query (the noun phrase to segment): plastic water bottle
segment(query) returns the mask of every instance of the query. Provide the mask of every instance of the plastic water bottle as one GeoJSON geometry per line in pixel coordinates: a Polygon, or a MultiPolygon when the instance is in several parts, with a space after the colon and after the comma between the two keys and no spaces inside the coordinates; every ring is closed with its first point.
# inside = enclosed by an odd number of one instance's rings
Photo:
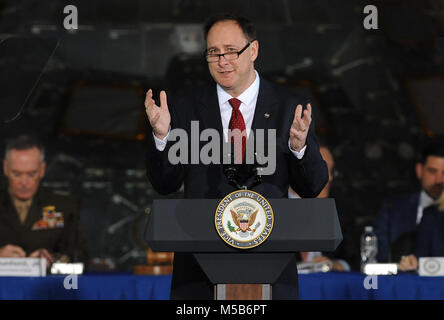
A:
{"type": "Polygon", "coordinates": [[[361,237],[361,270],[363,270],[363,267],[368,263],[375,263],[377,262],[376,258],[377,254],[377,237],[373,230],[373,226],[366,226],[364,232],[361,237]]]}

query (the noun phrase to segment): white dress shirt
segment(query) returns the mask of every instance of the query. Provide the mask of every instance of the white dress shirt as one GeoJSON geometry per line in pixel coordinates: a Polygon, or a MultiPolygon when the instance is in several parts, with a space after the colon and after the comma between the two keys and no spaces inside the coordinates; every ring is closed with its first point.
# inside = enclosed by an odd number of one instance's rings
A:
{"type": "Polygon", "coordinates": [[[420,194],[419,202],[417,212],[417,217],[416,222],[418,225],[421,221],[423,214],[423,209],[433,204],[434,202],[433,198],[431,198],[423,189],[420,194]]]}
{"type": "MultiPolygon", "coordinates": [[[[259,94],[260,78],[257,72],[255,71],[256,76],[254,81],[242,94],[237,97],[241,102],[239,109],[241,112],[244,119],[247,133],[247,138],[250,133],[255,111],[258,95],[259,94]]],[[[229,94],[217,83],[217,93],[218,99],[222,122],[222,126],[224,133],[225,141],[228,142],[228,134],[229,124],[232,114],[233,109],[229,101],[233,97],[229,94]]]]}

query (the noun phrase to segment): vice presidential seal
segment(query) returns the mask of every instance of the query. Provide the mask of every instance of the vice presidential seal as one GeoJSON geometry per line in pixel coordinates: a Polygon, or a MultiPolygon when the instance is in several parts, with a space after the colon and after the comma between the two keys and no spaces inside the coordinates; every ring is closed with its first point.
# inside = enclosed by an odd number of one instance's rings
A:
{"type": "Polygon", "coordinates": [[[254,191],[246,190],[239,190],[229,194],[221,200],[216,210],[215,217],[215,223],[216,229],[219,235],[225,242],[231,246],[242,249],[247,249],[255,247],[263,243],[269,236],[273,228],[274,218],[272,209],[268,201],[262,196],[254,191]]]}

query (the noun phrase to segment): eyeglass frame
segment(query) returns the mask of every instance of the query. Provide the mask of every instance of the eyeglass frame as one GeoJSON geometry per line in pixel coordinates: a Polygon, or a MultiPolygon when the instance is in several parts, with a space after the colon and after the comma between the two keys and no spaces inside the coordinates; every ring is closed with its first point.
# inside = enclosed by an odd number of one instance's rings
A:
{"type": "Polygon", "coordinates": [[[234,52],[227,52],[219,54],[215,53],[216,54],[209,54],[207,53],[209,52],[205,51],[204,55],[207,62],[210,63],[220,62],[220,57],[222,56],[228,61],[232,61],[237,60],[242,53],[249,47],[254,40],[250,40],[240,51],[234,52]],[[237,54],[236,58],[228,60],[225,56],[227,54],[237,54]],[[214,61],[208,61],[208,56],[212,56],[214,57],[218,56],[218,59],[214,61]]]}

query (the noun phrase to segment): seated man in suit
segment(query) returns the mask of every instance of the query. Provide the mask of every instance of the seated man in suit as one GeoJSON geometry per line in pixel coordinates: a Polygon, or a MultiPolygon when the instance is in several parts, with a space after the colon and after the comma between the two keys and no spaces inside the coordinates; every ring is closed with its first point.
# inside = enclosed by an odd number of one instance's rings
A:
{"type": "Polygon", "coordinates": [[[424,209],[423,216],[416,232],[415,243],[413,254],[402,257],[402,258],[399,264],[399,269],[403,271],[412,271],[418,269],[418,258],[423,257],[444,257],[444,191],[435,204],[424,209]]]}
{"type": "Polygon", "coordinates": [[[66,262],[83,258],[77,255],[83,255],[77,243],[81,240],[78,231],[78,223],[77,204],[69,197],[60,195],[40,187],[40,182],[44,175],[46,166],[43,146],[35,139],[29,136],[23,135],[11,140],[7,143],[5,157],[3,163],[3,170],[8,182],[7,186],[0,191],[0,257],[38,257],[45,258],[48,266],[57,260],[66,262]]]}
{"type": "MultiPolygon", "coordinates": [[[[299,194],[304,197],[316,197],[328,181],[328,173],[326,165],[320,154],[311,118],[311,107],[304,98],[295,95],[285,88],[272,84],[261,77],[254,67],[254,62],[258,56],[259,46],[254,25],[247,18],[230,15],[222,15],[209,20],[205,27],[205,35],[207,46],[206,59],[210,73],[216,83],[206,87],[193,88],[188,92],[174,95],[168,94],[168,103],[165,91],[160,92],[160,106],[156,105],[151,88],[147,93],[145,103],[146,111],[151,128],[147,138],[147,175],[155,190],[162,194],[174,193],[184,184],[184,198],[221,198],[236,190],[229,182],[224,173],[222,162],[224,155],[219,149],[213,150],[213,160],[209,164],[202,161],[199,156],[202,149],[194,150],[192,145],[203,141],[190,141],[192,152],[185,152],[193,157],[197,157],[197,161],[184,161],[173,164],[169,158],[169,151],[174,144],[168,137],[172,130],[183,132],[189,137],[196,136],[193,132],[192,121],[196,121],[199,125],[197,132],[197,140],[200,133],[207,129],[216,129],[218,136],[212,139],[219,141],[221,147],[228,139],[225,133],[239,131],[244,136],[260,129],[267,133],[276,131],[276,139],[262,148],[274,156],[274,171],[262,176],[262,183],[252,189],[265,197],[274,198],[287,198],[289,184],[299,194]]],[[[175,253],[171,293],[171,299],[213,299],[213,285],[205,275],[192,255],[175,253]]],[[[298,291],[296,257],[294,257],[273,287],[273,298],[284,299],[298,298],[298,291]]],[[[234,152],[235,165],[244,163],[244,152],[234,152]]]]}
{"type": "Polygon", "coordinates": [[[444,189],[444,141],[441,139],[433,139],[426,145],[416,166],[416,174],[421,184],[421,190],[413,194],[392,199],[385,201],[375,221],[375,231],[378,237],[378,262],[395,261],[400,261],[401,257],[413,252],[415,241],[416,230],[423,216],[423,210],[437,200],[444,189]]]}

